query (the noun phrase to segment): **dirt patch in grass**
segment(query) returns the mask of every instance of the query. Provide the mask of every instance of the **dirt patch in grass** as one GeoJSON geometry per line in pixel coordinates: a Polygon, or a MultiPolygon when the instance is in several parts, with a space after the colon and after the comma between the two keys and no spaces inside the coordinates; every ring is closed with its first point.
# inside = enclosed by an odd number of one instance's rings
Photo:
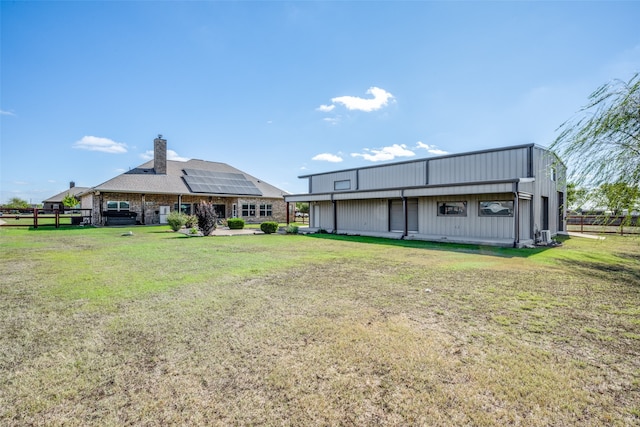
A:
{"type": "Polygon", "coordinates": [[[66,252],[35,244],[28,258],[1,252],[4,281],[0,288],[0,424],[7,425],[350,425],[631,425],[640,422],[640,309],[637,260],[623,255],[637,244],[621,238],[617,244],[589,247],[571,239],[558,251],[538,252],[536,256],[503,256],[488,249],[411,247],[292,236],[267,236],[220,239],[180,239],[181,253],[172,258],[177,242],[152,232],[127,241],[113,239],[111,248],[102,247],[110,236],[85,233],[83,258],[66,253],[73,266],[50,265],[66,252]],[[81,273],[94,250],[112,264],[94,264],[94,276],[81,273]],[[136,270],[128,274],[130,289],[112,275],[132,264],[136,270]],[[594,256],[598,263],[616,260],[611,269],[593,265],[594,256]],[[73,282],[70,271],[79,271],[86,280],[73,282]],[[110,291],[101,294],[93,290],[102,286],[110,291]]]}

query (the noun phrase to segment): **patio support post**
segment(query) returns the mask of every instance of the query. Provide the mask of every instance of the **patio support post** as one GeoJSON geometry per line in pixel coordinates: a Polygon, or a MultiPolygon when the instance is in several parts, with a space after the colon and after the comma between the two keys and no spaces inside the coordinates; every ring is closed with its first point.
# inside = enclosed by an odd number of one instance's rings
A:
{"type": "Polygon", "coordinates": [[[290,202],[286,202],[286,224],[289,225],[290,221],[290,202]]]}

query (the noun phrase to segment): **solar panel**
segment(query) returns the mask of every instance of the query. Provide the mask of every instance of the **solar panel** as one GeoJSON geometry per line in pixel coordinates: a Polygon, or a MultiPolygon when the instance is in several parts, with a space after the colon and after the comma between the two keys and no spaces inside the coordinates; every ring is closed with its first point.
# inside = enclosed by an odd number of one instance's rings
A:
{"type": "Polygon", "coordinates": [[[197,193],[226,194],[232,194],[262,196],[262,192],[242,174],[236,173],[218,172],[195,169],[184,169],[185,174],[184,179],[192,192],[197,193]]]}

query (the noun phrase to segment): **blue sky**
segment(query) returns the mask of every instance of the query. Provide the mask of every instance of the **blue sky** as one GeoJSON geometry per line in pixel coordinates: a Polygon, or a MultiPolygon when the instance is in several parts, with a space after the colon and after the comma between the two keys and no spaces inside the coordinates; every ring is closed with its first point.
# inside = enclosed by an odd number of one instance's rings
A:
{"type": "Polygon", "coordinates": [[[155,136],[163,134],[174,157],[225,162],[291,193],[307,192],[307,182],[300,175],[367,165],[527,143],[550,146],[559,125],[574,116],[595,88],[615,78],[627,80],[640,69],[640,2],[506,2],[241,2],[151,2],[43,2],[1,1],[0,203],[17,196],[35,204],[67,188],[70,181],[91,188],[148,160],[155,136]]]}

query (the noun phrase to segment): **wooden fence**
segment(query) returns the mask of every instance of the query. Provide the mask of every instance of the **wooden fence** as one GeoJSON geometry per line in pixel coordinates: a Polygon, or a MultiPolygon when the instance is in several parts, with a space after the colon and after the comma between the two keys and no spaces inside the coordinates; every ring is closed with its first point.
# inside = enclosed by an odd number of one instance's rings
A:
{"type": "Polygon", "coordinates": [[[567,231],[585,233],[599,233],[618,234],[622,235],[629,234],[640,234],[640,221],[638,216],[621,216],[599,215],[571,215],[567,217],[567,231]]]}
{"type": "Polygon", "coordinates": [[[47,210],[35,208],[24,209],[0,208],[0,226],[24,226],[36,228],[44,226],[52,226],[56,228],[63,226],[91,224],[92,209],[47,210]]]}

